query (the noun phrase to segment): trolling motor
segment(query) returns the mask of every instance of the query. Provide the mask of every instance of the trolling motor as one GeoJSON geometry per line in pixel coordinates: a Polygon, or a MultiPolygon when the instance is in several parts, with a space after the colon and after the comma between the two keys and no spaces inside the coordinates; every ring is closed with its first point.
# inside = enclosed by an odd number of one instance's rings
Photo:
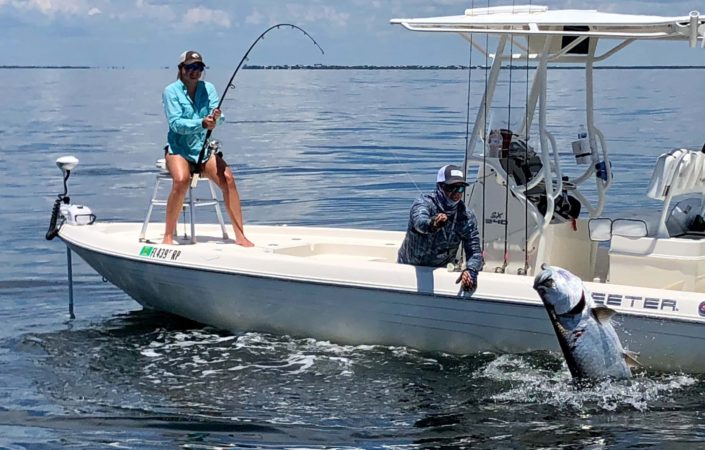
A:
{"type": "Polygon", "coordinates": [[[47,240],[51,240],[57,236],[63,222],[57,226],[57,224],[61,211],[62,205],[68,205],[71,199],[67,196],[68,191],[67,182],[71,171],[78,163],[78,159],[72,156],[64,156],[57,159],[56,163],[63,175],[63,180],[64,192],[58,195],[53,207],[50,222],[49,228],[45,236],[47,240]]]}
{"type": "MultiPolygon", "coordinates": [[[[45,236],[47,240],[51,240],[57,236],[63,224],[68,222],[71,225],[90,225],[94,223],[96,218],[89,208],[81,205],[72,205],[68,196],[68,187],[67,182],[71,172],[78,164],[78,159],[72,156],[63,156],[56,160],[57,167],[62,171],[64,192],[58,195],[53,207],[49,228],[45,236]]],[[[72,264],[71,251],[68,244],[66,248],[67,254],[68,284],[69,290],[69,314],[71,319],[75,319],[74,308],[72,274],[72,264]]]]}
{"type": "Polygon", "coordinates": [[[53,207],[48,231],[45,236],[47,240],[51,240],[56,237],[63,224],[67,222],[72,225],[89,225],[95,222],[96,217],[87,206],[79,205],[74,205],[70,204],[70,198],[67,194],[68,190],[67,182],[71,172],[78,164],[78,159],[72,156],[63,156],[56,160],[57,167],[62,171],[63,177],[63,184],[64,192],[58,195],[53,207]]]}

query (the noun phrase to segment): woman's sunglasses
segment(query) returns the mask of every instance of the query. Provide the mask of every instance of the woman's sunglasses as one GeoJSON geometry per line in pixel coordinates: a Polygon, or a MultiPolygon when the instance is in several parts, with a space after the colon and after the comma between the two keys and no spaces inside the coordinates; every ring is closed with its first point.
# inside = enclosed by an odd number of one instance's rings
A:
{"type": "Polygon", "coordinates": [[[457,185],[445,185],[444,188],[445,191],[450,194],[459,193],[464,193],[466,188],[466,186],[461,184],[457,185]]]}
{"type": "Polygon", "coordinates": [[[184,68],[188,71],[196,71],[200,72],[204,70],[204,65],[199,63],[191,63],[193,64],[184,65],[184,68]]]}

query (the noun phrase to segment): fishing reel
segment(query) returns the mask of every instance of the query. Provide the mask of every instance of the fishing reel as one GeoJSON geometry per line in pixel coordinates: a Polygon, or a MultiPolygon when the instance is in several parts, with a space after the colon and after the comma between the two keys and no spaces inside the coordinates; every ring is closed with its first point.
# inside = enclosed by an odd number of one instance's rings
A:
{"type": "Polygon", "coordinates": [[[209,154],[209,155],[213,155],[214,154],[222,158],[223,154],[220,150],[220,144],[219,140],[213,139],[208,142],[207,146],[209,154]]]}

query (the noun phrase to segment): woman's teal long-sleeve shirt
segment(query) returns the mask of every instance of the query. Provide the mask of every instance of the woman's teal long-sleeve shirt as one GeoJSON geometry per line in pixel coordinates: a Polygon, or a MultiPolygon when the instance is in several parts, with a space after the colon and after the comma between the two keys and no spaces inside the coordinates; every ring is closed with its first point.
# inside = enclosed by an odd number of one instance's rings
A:
{"type": "MultiPolygon", "coordinates": [[[[177,80],[164,88],[162,100],[165,114],[169,128],[167,139],[170,153],[180,155],[192,162],[197,163],[198,159],[207,131],[202,125],[202,120],[207,116],[217,107],[219,100],[216,90],[212,83],[204,81],[199,81],[195,93],[195,98],[193,102],[188,95],[186,86],[181,80],[177,80]]],[[[222,114],[217,123],[221,123],[223,119],[222,114]]],[[[204,162],[208,157],[206,153],[204,162]]]]}

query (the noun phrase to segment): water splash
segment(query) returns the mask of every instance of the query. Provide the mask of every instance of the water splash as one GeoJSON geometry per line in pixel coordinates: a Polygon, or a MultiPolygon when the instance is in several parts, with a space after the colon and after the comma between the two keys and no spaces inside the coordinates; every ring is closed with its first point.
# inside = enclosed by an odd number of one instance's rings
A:
{"type": "Polygon", "coordinates": [[[548,405],[563,410],[571,410],[579,412],[604,411],[616,411],[622,409],[631,409],[639,411],[646,411],[653,408],[660,409],[664,403],[679,393],[698,383],[698,379],[688,375],[678,374],[663,374],[650,376],[642,373],[629,380],[602,380],[590,383],[578,383],[572,379],[564,362],[557,371],[555,367],[546,367],[546,361],[534,356],[516,355],[502,355],[473,373],[474,377],[490,379],[506,387],[491,395],[490,400],[502,403],[515,403],[548,405]]]}

